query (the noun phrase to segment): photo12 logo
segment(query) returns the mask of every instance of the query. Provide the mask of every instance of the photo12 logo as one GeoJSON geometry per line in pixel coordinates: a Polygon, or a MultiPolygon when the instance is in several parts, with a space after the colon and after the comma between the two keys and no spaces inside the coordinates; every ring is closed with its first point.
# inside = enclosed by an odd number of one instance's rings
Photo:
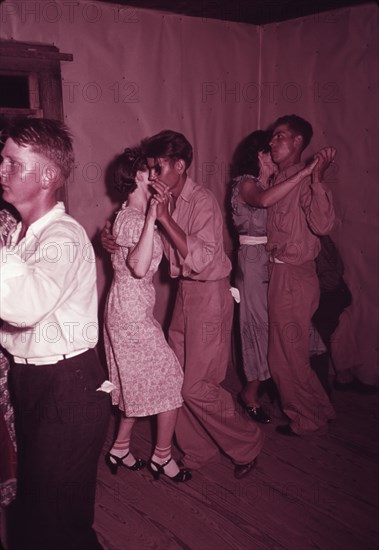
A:
{"type": "Polygon", "coordinates": [[[140,103],[140,88],[137,82],[130,81],[125,78],[121,81],[116,81],[109,84],[101,86],[97,81],[84,82],[62,80],[63,92],[66,100],[70,103],[81,101],[88,103],[96,104],[102,101],[111,101],[114,103],[140,103]]]}
{"type": "Polygon", "coordinates": [[[316,103],[337,103],[341,101],[341,92],[338,83],[330,81],[324,82],[313,82],[306,86],[297,82],[291,81],[282,83],[277,81],[257,83],[259,82],[244,82],[235,81],[231,82],[223,81],[208,81],[201,84],[201,99],[202,103],[213,103],[218,102],[222,104],[239,103],[256,103],[260,101],[273,104],[280,100],[290,103],[298,103],[304,97],[308,96],[316,103]]]}
{"type": "Polygon", "coordinates": [[[129,6],[120,6],[110,5],[102,6],[100,2],[81,2],[73,0],[55,1],[41,1],[25,0],[23,1],[8,1],[1,4],[0,9],[0,22],[6,23],[17,18],[23,23],[33,22],[37,23],[54,24],[61,22],[73,24],[80,21],[91,24],[97,23],[106,20],[113,23],[138,23],[140,20],[139,12],[137,8],[129,6]]]}

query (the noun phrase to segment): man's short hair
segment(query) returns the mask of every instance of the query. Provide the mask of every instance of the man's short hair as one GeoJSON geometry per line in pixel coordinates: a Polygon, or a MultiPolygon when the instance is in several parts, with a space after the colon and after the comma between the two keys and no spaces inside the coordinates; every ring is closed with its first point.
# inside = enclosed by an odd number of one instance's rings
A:
{"type": "Polygon", "coordinates": [[[183,134],[170,130],[164,130],[159,133],[142,141],[142,145],[144,154],[147,158],[167,158],[174,162],[178,160],[184,160],[187,170],[192,163],[193,155],[193,151],[192,146],[183,134]]]}
{"type": "Polygon", "coordinates": [[[276,128],[277,126],[285,124],[297,135],[301,135],[303,139],[302,142],[303,143],[302,150],[304,150],[309,144],[313,135],[313,129],[311,124],[307,121],[299,116],[293,114],[283,116],[277,119],[273,127],[276,128]]]}
{"type": "Polygon", "coordinates": [[[5,136],[10,138],[19,146],[29,146],[33,152],[43,155],[54,164],[60,168],[63,177],[66,181],[74,165],[74,157],[71,134],[66,126],[61,122],[57,120],[33,118],[21,118],[12,123],[9,127],[5,136]]]}

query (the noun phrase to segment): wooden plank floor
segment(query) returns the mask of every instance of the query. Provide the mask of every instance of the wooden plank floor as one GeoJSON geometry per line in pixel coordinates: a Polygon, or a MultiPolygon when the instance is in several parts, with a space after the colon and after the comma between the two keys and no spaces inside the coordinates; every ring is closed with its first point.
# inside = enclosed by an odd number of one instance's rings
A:
{"type": "MultiPolygon", "coordinates": [[[[193,473],[193,480],[185,484],[176,484],[166,479],[155,481],[147,470],[132,472],[122,468],[115,477],[111,475],[102,458],[99,465],[95,528],[105,550],[176,550],[180,549],[197,550],[375,550],[379,549],[379,395],[360,395],[333,391],[332,398],[338,417],[330,426],[328,435],[309,438],[286,438],[275,433],[275,426],[284,420],[279,408],[263,397],[273,416],[273,423],[262,428],[266,435],[265,446],[259,458],[256,470],[240,482],[233,477],[233,465],[227,457],[222,457],[220,462],[193,473]]],[[[133,453],[147,459],[152,449],[152,422],[148,419],[141,419],[135,427],[132,442],[133,453]]],[[[229,372],[226,383],[230,391],[235,395],[239,390],[239,383],[233,372],[229,372]]],[[[111,445],[115,424],[112,419],[103,454],[111,445]]]]}

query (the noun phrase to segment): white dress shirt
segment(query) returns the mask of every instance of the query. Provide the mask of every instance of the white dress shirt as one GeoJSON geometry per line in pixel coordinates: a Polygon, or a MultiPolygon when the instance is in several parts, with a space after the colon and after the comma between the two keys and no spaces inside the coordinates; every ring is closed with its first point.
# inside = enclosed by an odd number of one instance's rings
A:
{"type": "Polygon", "coordinates": [[[0,332],[0,344],[13,355],[24,358],[41,358],[65,354],[94,347],[98,339],[97,300],[95,257],[92,246],[84,229],[72,217],[65,213],[64,203],[59,202],[46,214],[31,225],[28,229],[25,237],[16,245],[21,227],[21,223],[12,235],[10,246],[0,248],[1,259],[0,264],[0,316],[3,321],[0,332]]]}

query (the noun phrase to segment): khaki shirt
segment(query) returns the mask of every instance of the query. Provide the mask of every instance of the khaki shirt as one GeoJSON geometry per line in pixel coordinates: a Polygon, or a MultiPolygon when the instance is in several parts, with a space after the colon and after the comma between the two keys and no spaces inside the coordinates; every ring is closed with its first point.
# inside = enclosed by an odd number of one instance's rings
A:
{"type": "Polygon", "coordinates": [[[188,178],[187,179],[182,190],[176,201],[175,208],[171,215],[173,219],[185,233],[187,237],[188,254],[184,259],[163,235],[164,248],[165,254],[169,261],[170,276],[174,278],[184,277],[196,280],[219,280],[228,276],[231,270],[231,262],[225,252],[223,237],[223,218],[218,203],[212,192],[188,178]]]}
{"type": "MultiPolygon", "coordinates": [[[[311,177],[307,177],[282,199],[268,209],[267,232],[268,242],[266,248],[273,257],[285,263],[299,265],[316,258],[321,248],[318,236],[325,235],[331,231],[335,218],[331,192],[321,183],[315,189],[311,184],[311,177]]],[[[299,171],[305,165],[301,163],[290,167],[278,174],[274,182],[275,185],[285,180],[299,171]]]]}

